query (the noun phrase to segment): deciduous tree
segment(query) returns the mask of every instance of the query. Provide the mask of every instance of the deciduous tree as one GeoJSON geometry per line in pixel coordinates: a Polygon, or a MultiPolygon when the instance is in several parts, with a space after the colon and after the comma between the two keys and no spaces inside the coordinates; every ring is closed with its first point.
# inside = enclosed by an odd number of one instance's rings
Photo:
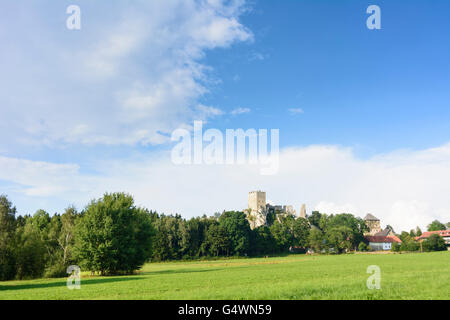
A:
{"type": "Polygon", "coordinates": [[[77,225],[76,232],[75,252],[79,264],[90,271],[97,271],[104,274],[130,273],[139,268],[150,258],[151,250],[151,240],[153,233],[149,211],[135,207],[133,198],[129,194],[119,193],[107,194],[100,199],[92,201],[86,208],[77,225]]]}
{"type": "Polygon", "coordinates": [[[430,231],[436,231],[445,230],[446,228],[446,226],[444,224],[437,220],[434,220],[432,223],[427,226],[429,232],[430,231]]]}

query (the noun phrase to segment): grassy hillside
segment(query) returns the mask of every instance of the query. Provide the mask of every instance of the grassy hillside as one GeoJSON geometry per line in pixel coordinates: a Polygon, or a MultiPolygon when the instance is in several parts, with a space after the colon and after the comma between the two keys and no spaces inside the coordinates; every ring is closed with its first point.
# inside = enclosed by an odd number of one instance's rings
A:
{"type": "Polygon", "coordinates": [[[198,262],[178,262],[146,264],[137,275],[130,276],[102,277],[82,275],[81,290],[69,290],[66,286],[66,279],[48,279],[21,281],[0,282],[0,299],[449,299],[450,275],[450,252],[415,254],[386,254],[376,255],[366,254],[331,256],[316,256],[294,255],[286,257],[274,258],[239,259],[198,262]],[[367,290],[366,281],[369,276],[366,272],[368,265],[378,265],[381,269],[381,290],[367,290]]]}

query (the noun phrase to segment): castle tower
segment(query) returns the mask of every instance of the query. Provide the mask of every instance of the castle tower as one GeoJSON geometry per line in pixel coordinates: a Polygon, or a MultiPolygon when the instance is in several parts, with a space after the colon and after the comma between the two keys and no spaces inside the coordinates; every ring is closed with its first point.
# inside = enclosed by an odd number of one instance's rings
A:
{"type": "Polygon", "coordinates": [[[306,219],[306,205],[304,204],[302,204],[300,211],[300,217],[306,219]]]}
{"type": "Polygon", "coordinates": [[[364,219],[364,220],[366,224],[369,228],[369,232],[366,233],[366,235],[374,235],[382,231],[380,223],[380,220],[371,214],[369,212],[364,219]]]}
{"type": "Polygon", "coordinates": [[[254,229],[258,227],[266,224],[266,193],[261,191],[253,191],[248,193],[248,201],[247,220],[249,221],[251,229],[254,229]]]}
{"type": "Polygon", "coordinates": [[[258,191],[251,191],[253,192],[249,192],[248,199],[248,208],[252,211],[260,211],[265,209],[266,207],[266,192],[258,191]]]}

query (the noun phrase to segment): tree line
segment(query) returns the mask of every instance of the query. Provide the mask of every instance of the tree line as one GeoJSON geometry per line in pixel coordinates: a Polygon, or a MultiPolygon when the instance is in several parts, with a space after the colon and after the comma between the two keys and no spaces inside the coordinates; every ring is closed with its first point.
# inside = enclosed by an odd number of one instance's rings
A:
{"type": "Polygon", "coordinates": [[[16,216],[16,209],[6,196],[0,196],[0,280],[37,278],[42,277],[65,277],[68,265],[79,265],[82,269],[103,275],[118,274],[129,274],[138,269],[146,262],[216,257],[276,255],[291,252],[305,252],[308,248],[317,253],[341,253],[359,249],[364,250],[365,241],[364,234],[368,229],[364,221],[350,214],[330,215],[314,212],[306,219],[276,212],[269,217],[267,225],[251,230],[244,212],[228,211],[221,214],[184,219],[179,215],[164,215],[135,205],[131,195],[124,193],[107,193],[102,198],[91,201],[80,213],[72,206],[67,208],[64,213],[51,215],[43,210],[38,210],[34,215],[16,216]]]}
{"type": "MultiPolygon", "coordinates": [[[[403,251],[410,252],[421,251],[419,252],[442,251],[447,250],[447,247],[445,241],[441,236],[437,234],[433,234],[426,239],[426,241],[420,242],[415,241],[416,237],[420,237],[423,233],[419,227],[415,228],[417,229],[412,229],[409,233],[403,230],[399,236],[399,237],[402,242],[401,244],[395,243],[392,248],[392,251],[397,252],[403,251]]],[[[443,230],[450,229],[450,223],[445,224],[435,219],[432,223],[427,226],[427,231],[438,231],[443,230]]]]}

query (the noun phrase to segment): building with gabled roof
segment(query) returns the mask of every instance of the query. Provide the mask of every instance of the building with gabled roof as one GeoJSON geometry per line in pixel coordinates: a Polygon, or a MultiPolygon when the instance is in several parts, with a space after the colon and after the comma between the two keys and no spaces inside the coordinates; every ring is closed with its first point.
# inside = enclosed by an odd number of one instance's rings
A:
{"type": "Polygon", "coordinates": [[[438,231],[431,231],[425,232],[420,236],[415,238],[415,240],[421,242],[429,237],[433,234],[437,234],[444,238],[444,240],[446,244],[450,251],[450,230],[440,230],[438,231]]]}
{"type": "Polygon", "coordinates": [[[399,243],[403,242],[396,236],[395,235],[391,236],[388,236],[377,235],[373,236],[366,236],[365,238],[369,243],[369,245],[373,251],[382,251],[391,250],[392,248],[392,244],[395,243],[399,243]]]}
{"type": "Polygon", "coordinates": [[[372,250],[376,251],[387,250],[392,250],[392,243],[400,243],[402,242],[394,233],[391,227],[388,227],[383,230],[381,227],[380,219],[376,218],[373,214],[368,213],[364,219],[365,222],[369,229],[370,230],[364,234],[365,238],[372,250]]]}

